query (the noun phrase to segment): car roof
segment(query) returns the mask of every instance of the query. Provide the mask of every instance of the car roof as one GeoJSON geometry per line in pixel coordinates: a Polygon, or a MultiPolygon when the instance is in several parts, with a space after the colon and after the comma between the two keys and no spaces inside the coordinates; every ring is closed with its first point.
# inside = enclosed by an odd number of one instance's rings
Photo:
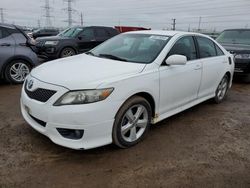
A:
{"type": "Polygon", "coordinates": [[[161,35],[169,36],[173,36],[178,34],[179,35],[186,35],[184,34],[192,35],[192,34],[194,35],[207,36],[199,33],[188,32],[180,31],[164,30],[143,30],[141,31],[131,31],[127,33],[143,34],[161,35]]]}
{"type": "Polygon", "coordinates": [[[244,28],[239,28],[237,29],[227,29],[223,31],[250,31],[250,29],[244,28]]]}

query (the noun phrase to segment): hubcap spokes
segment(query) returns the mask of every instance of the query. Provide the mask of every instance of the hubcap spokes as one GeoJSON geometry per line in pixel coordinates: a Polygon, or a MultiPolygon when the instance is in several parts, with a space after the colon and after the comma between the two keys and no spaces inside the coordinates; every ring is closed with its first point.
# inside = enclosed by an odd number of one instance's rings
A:
{"type": "Polygon", "coordinates": [[[226,79],[224,78],[221,82],[218,88],[218,92],[217,95],[220,100],[223,99],[226,93],[228,84],[226,79]]]}
{"type": "Polygon", "coordinates": [[[10,75],[13,80],[17,82],[23,82],[28,74],[29,74],[30,71],[27,65],[23,63],[16,63],[12,65],[10,69],[10,75]]]}
{"type": "Polygon", "coordinates": [[[65,50],[63,54],[63,57],[67,57],[75,55],[74,54],[72,50],[65,50]]]}
{"type": "Polygon", "coordinates": [[[122,121],[121,134],[124,140],[128,142],[132,142],[135,141],[141,137],[146,129],[148,122],[148,113],[145,107],[141,105],[135,105],[128,109],[124,116],[122,121]]]}

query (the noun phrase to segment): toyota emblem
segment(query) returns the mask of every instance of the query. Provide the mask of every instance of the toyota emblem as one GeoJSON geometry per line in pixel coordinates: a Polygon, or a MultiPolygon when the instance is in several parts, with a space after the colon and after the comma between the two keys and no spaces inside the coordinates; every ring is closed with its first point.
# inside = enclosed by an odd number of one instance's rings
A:
{"type": "Polygon", "coordinates": [[[28,89],[31,89],[33,87],[34,81],[33,80],[29,80],[28,85],[28,89]]]}

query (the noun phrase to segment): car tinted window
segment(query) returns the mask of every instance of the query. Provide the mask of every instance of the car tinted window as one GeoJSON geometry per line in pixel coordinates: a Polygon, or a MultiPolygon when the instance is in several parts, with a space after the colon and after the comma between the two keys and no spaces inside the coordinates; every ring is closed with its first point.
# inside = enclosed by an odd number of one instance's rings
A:
{"type": "Polygon", "coordinates": [[[5,28],[0,27],[0,39],[4,38],[10,35],[6,30],[5,28]]]}
{"type": "Polygon", "coordinates": [[[108,37],[109,35],[105,29],[98,28],[94,30],[96,30],[96,36],[99,37],[108,37]]]}
{"type": "Polygon", "coordinates": [[[197,59],[197,54],[193,38],[192,36],[187,36],[178,40],[174,45],[170,51],[168,55],[168,56],[175,55],[183,55],[187,57],[187,60],[192,60],[197,59]]]}
{"type": "Polygon", "coordinates": [[[220,56],[225,55],[223,51],[215,44],[217,55],[218,56],[220,56]]]}
{"type": "Polygon", "coordinates": [[[226,30],[220,34],[216,40],[220,43],[239,44],[241,44],[250,45],[250,30],[226,30]]]}
{"type": "Polygon", "coordinates": [[[199,45],[200,57],[202,58],[213,57],[217,55],[216,52],[216,51],[215,47],[214,42],[207,38],[203,37],[197,37],[198,47],[199,45]]]}
{"type": "Polygon", "coordinates": [[[94,38],[94,33],[93,29],[86,29],[82,32],[81,32],[79,36],[84,38],[86,40],[90,40],[94,38]]]}

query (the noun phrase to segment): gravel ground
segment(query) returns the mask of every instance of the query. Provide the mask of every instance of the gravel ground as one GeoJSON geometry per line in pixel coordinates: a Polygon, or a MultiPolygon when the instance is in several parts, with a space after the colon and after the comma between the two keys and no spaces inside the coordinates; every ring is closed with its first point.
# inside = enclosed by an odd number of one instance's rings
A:
{"type": "Polygon", "coordinates": [[[121,187],[217,187],[250,187],[250,84],[235,83],[225,102],[217,105],[210,102],[206,102],[168,119],[152,127],[145,140],[133,148],[123,150],[111,145],[87,151],[75,151],[55,145],[48,139],[35,131],[26,124],[20,115],[19,102],[21,86],[15,86],[0,84],[0,187],[34,187],[38,188],[51,187],[121,187]]]}

